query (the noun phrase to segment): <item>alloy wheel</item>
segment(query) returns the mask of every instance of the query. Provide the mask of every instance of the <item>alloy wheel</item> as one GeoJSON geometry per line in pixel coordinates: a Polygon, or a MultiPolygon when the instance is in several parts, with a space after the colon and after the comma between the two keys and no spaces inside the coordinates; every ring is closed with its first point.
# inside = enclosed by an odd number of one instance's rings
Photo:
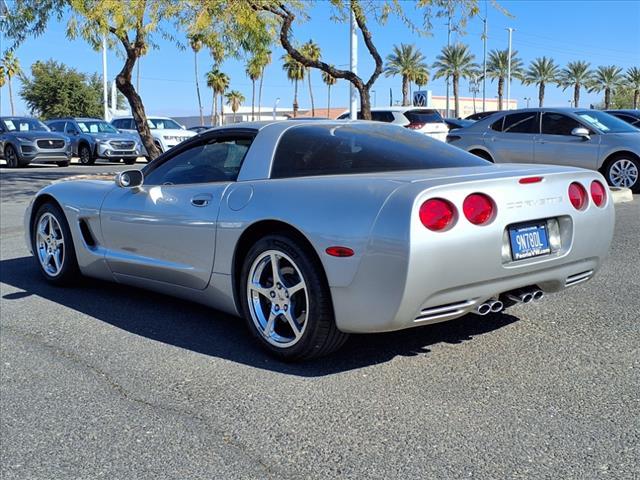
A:
{"type": "Polygon", "coordinates": [[[640,175],[637,166],[631,160],[625,159],[617,159],[611,166],[609,172],[609,178],[612,184],[617,187],[624,187],[629,188],[635,185],[638,181],[640,175]]]}
{"type": "Polygon", "coordinates": [[[11,168],[16,168],[18,165],[18,158],[15,150],[12,145],[8,145],[5,152],[5,158],[7,162],[7,166],[11,168]]]}
{"type": "Polygon", "coordinates": [[[54,277],[60,274],[64,263],[65,249],[64,237],[62,229],[59,222],[53,214],[49,212],[45,212],[40,218],[37,224],[36,237],[36,246],[38,257],[40,264],[47,275],[54,277]]]}
{"type": "Polygon", "coordinates": [[[249,309],[255,327],[268,343],[279,348],[285,348],[293,346],[302,338],[308,323],[309,299],[306,284],[300,270],[290,256],[278,250],[268,250],[259,255],[253,263],[249,271],[246,290],[249,309]]]}

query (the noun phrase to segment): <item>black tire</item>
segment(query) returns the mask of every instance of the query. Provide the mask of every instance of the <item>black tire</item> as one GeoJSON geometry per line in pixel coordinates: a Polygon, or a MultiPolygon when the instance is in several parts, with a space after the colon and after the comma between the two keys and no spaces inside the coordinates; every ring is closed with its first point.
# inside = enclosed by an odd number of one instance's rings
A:
{"type": "Polygon", "coordinates": [[[70,161],[68,160],[64,161],[57,161],[56,163],[58,167],[68,167],[70,163],[70,161]]]}
{"type": "Polygon", "coordinates": [[[85,144],[80,144],[78,151],[80,163],[84,165],[93,165],[96,160],[89,146],[85,144]]]}
{"type": "MultiPolygon", "coordinates": [[[[313,253],[297,240],[287,235],[268,235],[256,242],[246,255],[241,272],[241,285],[238,293],[247,325],[256,341],[271,354],[283,360],[290,361],[303,360],[326,355],[340,348],[348,338],[348,334],[339,331],[335,323],[331,297],[322,266],[313,253]],[[305,285],[304,293],[308,299],[305,326],[299,339],[292,346],[275,346],[266,339],[254,320],[253,315],[254,308],[248,293],[249,276],[256,261],[268,251],[275,251],[283,253],[293,261],[300,272],[305,285]]],[[[292,312],[295,306],[293,294],[290,300],[292,312]]],[[[282,321],[285,329],[287,325],[282,317],[276,317],[282,321]]]]}
{"type": "Polygon", "coordinates": [[[135,158],[127,158],[123,160],[126,165],[133,165],[135,164],[137,159],[135,158]]]}
{"type": "Polygon", "coordinates": [[[80,275],[73,239],[65,215],[57,204],[51,202],[47,202],[40,206],[35,215],[31,228],[31,240],[34,257],[40,272],[47,281],[55,285],[71,285],[77,280],[80,275]],[[37,233],[38,225],[45,214],[50,214],[55,217],[62,232],[62,236],[64,247],[61,266],[59,270],[56,274],[52,274],[45,270],[40,260],[37,233]]]}
{"type": "Polygon", "coordinates": [[[607,182],[610,186],[625,187],[630,188],[634,194],[640,193],[640,160],[635,156],[628,154],[616,154],[607,161],[603,174],[607,182]],[[616,167],[624,166],[633,170],[631,166],[635,166],[635,182],[631,184],[625,184],[624,186],[620,180],[619,171],[616,167]]]}
{"type": "Polygon", "coordinates": [[[8,168],[16,168],[24,166],[22,163],[14,146],[8,143],[5,148],[4,155],[8,168]]]}

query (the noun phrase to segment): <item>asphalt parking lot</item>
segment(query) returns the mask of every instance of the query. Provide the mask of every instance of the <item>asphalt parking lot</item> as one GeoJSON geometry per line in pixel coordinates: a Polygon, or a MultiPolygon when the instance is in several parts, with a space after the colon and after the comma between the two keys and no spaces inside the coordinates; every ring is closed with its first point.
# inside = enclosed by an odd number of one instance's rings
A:
{"type": "Polygon", "coordinates": [[[617,224],[610,258],[595,279],[535,304],[514,307],[504,314],[467,318],[404,332],[352,337],[339,353],[317,361],[293,365],[273,361],[252,343],[240,320],[201,306],[136,289],[90,280],[78,289],[59,289],[45,284],[23,242],[22,214],[32,194],[49,182],[71,174],[114,172],[125,167],[105,164],[89,167],[34,167],[17,170],[0,169],[0,251],[1,479],[184,479],[263,478],[441,479],[445,478],[542,479],[640,479],[640,198],[616,206],[617,224]]]}

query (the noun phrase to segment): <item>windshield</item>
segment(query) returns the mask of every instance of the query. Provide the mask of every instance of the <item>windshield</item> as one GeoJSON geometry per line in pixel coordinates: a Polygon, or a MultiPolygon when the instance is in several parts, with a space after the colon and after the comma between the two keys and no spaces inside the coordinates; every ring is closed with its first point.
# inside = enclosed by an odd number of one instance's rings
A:
{"type": "Polygon", "coordinates": [[[77,123],[80,130],[84,133],[119,133],[113,126],[106,122],[102,121],[78,121],[77,123]]]}
{"type": "Polygon", "coordinates": [[[383,123],[370,124],[362,123],[323,125],[310,125],[300,125],[287,130],[280,139],[272,165],[272,178],[380,172],[458,167],[489,166],[489,162],[416,132],[396,126],[383,123]]]}
{"type": "Polygon", "coordinates": [[[148,124],[150,129],[182,129],[181,125],[174,121],[170,119],[154,118],[148,118],[148,124]]]}
{"type": "Polygon", "coordinates": [[[50,129],[44,124],[38,120],[33,118],[10,118],[8,119],[3,119],[2,122],[6,130],[10,132],[17,131],[23,132],[34,131],[50,131],[50,129]]]}
{"type": "Polygon", "coordinates": [[[583,121],[604,133],[638,133],[638,129],[619,119],[611,115],[601,111],[593,110],[589,110],[576,112],[576,113],[583,121]]]}

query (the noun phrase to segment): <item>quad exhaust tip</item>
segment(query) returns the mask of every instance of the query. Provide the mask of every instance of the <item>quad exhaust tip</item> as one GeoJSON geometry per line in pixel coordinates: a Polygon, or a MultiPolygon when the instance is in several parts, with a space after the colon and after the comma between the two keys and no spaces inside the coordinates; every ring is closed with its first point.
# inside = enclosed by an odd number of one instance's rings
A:
{"type": "Polygon", "coordinates": [[[535,289],[531,289],[514,291],[506,294],[506,297],[510,300],[517,303],[522,303],[526,304],[534,301],[538,301],[544,299],[544,292],[537,288],[535,289]]]}
{"type": "Polygon", "coordinates": [[[490,299],[477,306],[473,311],[473,313],[483,316],[492,313],[497,313],[501,311],[504,307],[503,303],[499,300],[494,299],[490,299]]]}

